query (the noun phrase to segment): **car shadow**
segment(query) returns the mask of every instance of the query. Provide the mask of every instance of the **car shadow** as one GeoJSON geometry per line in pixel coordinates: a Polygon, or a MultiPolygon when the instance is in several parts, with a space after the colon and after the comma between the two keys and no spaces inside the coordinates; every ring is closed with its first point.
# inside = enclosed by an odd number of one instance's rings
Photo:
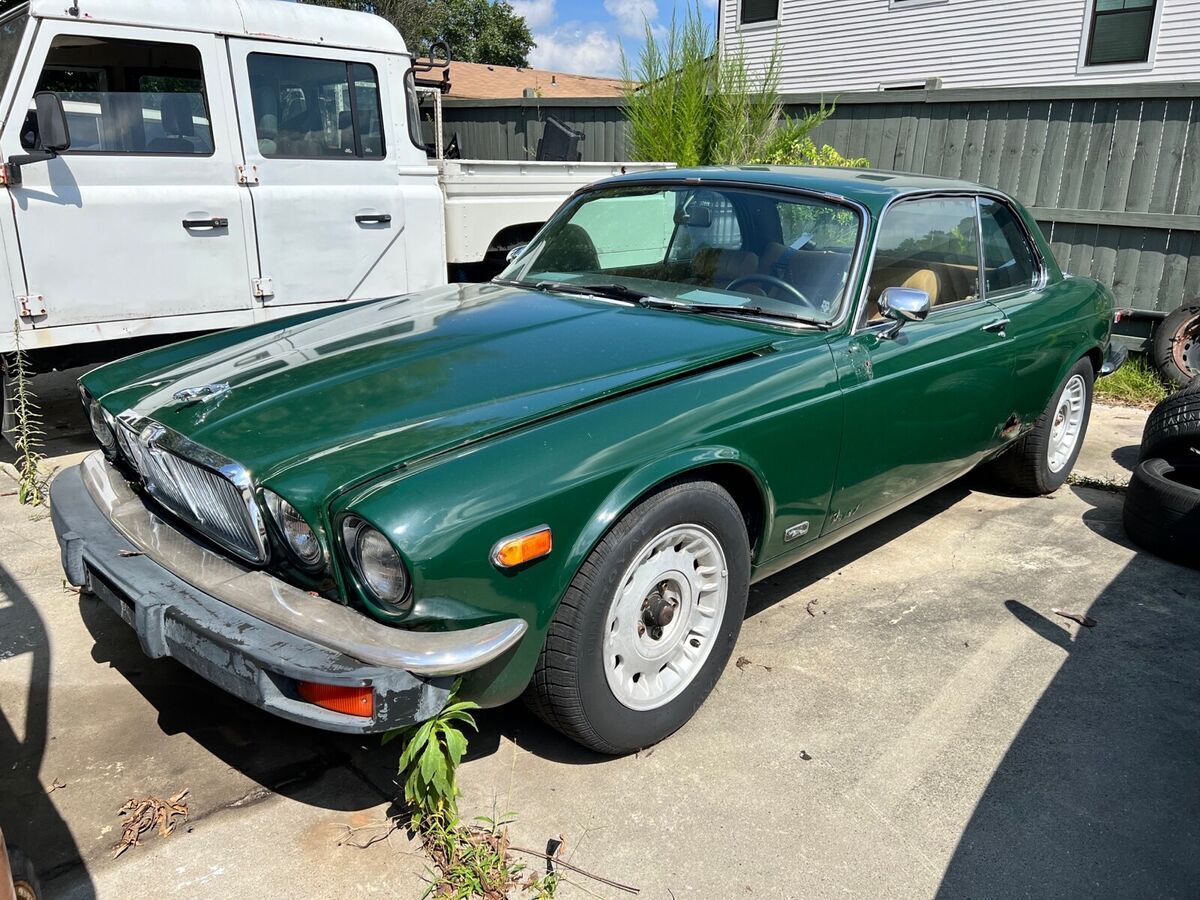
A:
{"type": "Polygon", "coordinates": [[[30,599],[4,565],[0,562],[0,661],[29,657],[30,674],[23,713],[0,709],[0,763],[3,767],[3,776],[0,780],[0,827],[9,846],[21,846],[29,856],[43,881],[62,871],[73,870],[77,897],[95,896],[94,887],[72,833],[58,812],[40,776],[49,736],[51,648],[45,624],[30,599]]]}
{"type": "MultiPolygon", "coordinates": [[[[1200,882],[1200,753],[1200,573],[1139,552],[1086,609],[1095,627],[1072,628],[1073,634],[1016,600],[1006,600],[1006,609],[1033,632],[1067,651],[1066,659],[1009,746],[970,818],[941,882],[938,897],[1082,896],[1190,896],[1200,882]]],[[[1113,493],[1077,487],[1074,492],[1093,507],[1084,517],[1088,526],[1120,547],[1130,547],[1120,529],[1120,497],[1113,493]]]]}

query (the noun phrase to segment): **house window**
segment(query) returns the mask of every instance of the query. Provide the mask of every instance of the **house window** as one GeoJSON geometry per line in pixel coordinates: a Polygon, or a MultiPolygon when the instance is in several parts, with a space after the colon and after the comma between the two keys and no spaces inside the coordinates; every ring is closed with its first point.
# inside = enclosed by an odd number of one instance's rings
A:
{"type": "Polygon", "coordinates": [[[1127,63],[1143,63],[1149,60],[1150,48],[1155,19],[1157,0],[1095,0],[1090,27],[1086,65],[1101,65],[1127,63]]]}
{"type": "Polygon", "coordinates": [[[740,24],[751,24],[776,21],[778,17],[779,0],[741,0],[741,9],[740,24]]]}

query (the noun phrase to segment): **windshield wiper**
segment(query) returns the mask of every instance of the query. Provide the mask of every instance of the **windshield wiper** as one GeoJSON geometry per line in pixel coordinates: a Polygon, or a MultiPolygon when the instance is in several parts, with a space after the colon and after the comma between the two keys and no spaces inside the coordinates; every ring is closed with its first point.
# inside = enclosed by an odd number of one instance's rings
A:
{"type": "Polygon", "coordinates": [[[648,308],[693,313],[702,313],[737,316],[762,316],[815,327],[825,330],[829,329],[830,323],[805,319],[756,306],[733,306],[721,304],[679,301],[650,296],[646,296],[639,301],[639,305],[648,308]]]}
{"type": "Polygon", "coordinates": [[[545,280],[534,282],[509,280],[496,278],[492,282],[504,285],[584,296],[601,297],[633,303],[637,303],[647,297],[646,293],[620,284],[612,283],[591,284],[545,280]]]}

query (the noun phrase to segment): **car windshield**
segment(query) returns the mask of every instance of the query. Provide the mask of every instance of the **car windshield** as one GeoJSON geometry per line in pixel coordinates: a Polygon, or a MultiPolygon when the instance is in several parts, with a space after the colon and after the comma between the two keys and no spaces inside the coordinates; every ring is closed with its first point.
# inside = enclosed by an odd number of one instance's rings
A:
{"type": "Polygon", "coordinates": [[[585,193],[567,205],[501,275],[499,281],[557,286],[629,300],[641,297],[670,300],[673,308],[787,317],[812,322],[832,322],[841,310],[861,225],[859,215],[851,207],[808,196],[710,184],[611,187],[585,193]]]}

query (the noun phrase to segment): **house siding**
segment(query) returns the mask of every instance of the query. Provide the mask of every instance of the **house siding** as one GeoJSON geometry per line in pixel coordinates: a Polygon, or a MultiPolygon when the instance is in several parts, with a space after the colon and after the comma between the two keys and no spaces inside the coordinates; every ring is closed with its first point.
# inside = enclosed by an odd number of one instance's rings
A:
{"type": "Polygon", "coordinates": [[[940,78],[944,88],[1162,82],[1200,79],[1200,0],[1164,0],[1150,68],[1100,67],[1077,70],[1089,6],[1088,0],[1041,0],[1024,6],[1005,0],[948,0],[942,3],[889,5],[889,0],[781,0],[779,25],[738,26],[739,0],[721,0],[721,46],[726,50],[742,46],[752,64],[766,62],[778,42],[782,74],[781,92],[874,90],[895,85],[922,85],[927,79],[940,78]]]}

